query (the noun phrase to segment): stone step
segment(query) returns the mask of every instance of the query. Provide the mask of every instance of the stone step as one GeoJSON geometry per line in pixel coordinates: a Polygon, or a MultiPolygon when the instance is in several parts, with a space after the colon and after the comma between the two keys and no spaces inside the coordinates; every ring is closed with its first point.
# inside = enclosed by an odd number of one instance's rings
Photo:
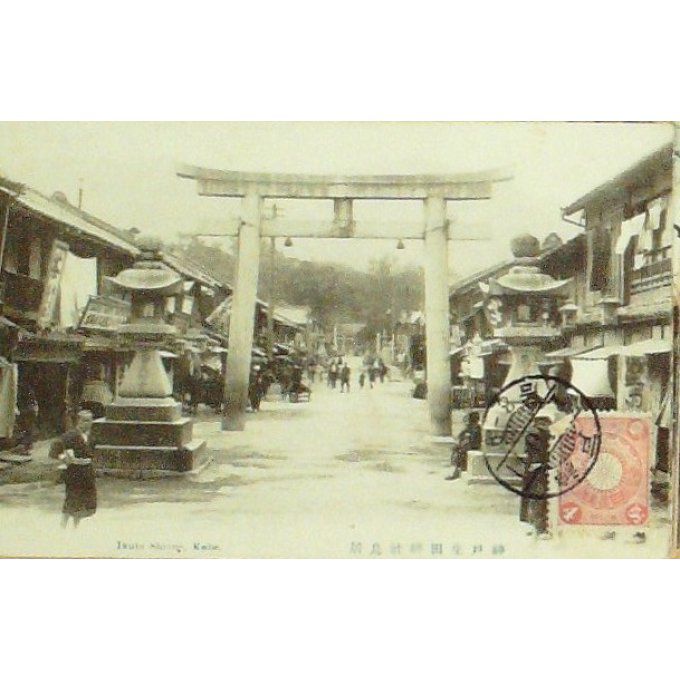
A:
{"type": "Polygon", "coordinates": [[[194,469],[199,463],[200,456],[205,453],[205,440],[192,440],[181,447],[155,446],[129,446],[96,445],[92,456],[95,467],[101,473],[128,477],[143,476],[153,476],[149,473],[162,472],[188,472],[194,469]]]}
{"type": "MultiPolygon", "coordinates": [[[[491,485],[495,484],[500,486],[497,479],[490,475],[470,475],[464,473],[462,478],[466,483],[471,485],[478,484],[491,485]]],[[[509,477],[501,476],[500,478],[504,481],[515,486],[517,485],[518,481],[517,477],[509,477]]]]}
{"type": "Polygon", "coordinates": [[[172,422],[142,422],[101,419],[94,422],[92,426],[92,437],[94,442],[114,446],[164,446],[180,448],[192,440],[192,422],[190,418],[184,417],[172,422]]]}
{"type": "Polygon", "coordinates": [[[129,403],[111,403],[105,407],[106,420],[133,422],[133,421],[152,422],[172,422],[178,420],[182,415],[180,402],[170,401],[167,403],[144,403],[144,400],[129,400],[129,403]]]}

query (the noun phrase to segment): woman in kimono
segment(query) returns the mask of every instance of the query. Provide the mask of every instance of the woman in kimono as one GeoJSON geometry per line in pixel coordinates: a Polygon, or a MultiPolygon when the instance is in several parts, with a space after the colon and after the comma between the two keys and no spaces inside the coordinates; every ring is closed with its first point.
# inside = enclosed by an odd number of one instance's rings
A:
{"type": "Polygon", "coordinates": [[[81,411],[78,415],[78,422],[77,427],[65,433],[52,443],[49,457],[63,461],[60,470],[61,474],[60,479],[65,485],[65,498],[62,510],[62,528],[67,526],[69,518],[73,518],[73,525],[76,529],[81,519],[94,515],[97,508],[97,498],[95,474],[91,457],[91,445],[88,440],[89,431],[92,421],[92,414],[87,411],[81,411]]]}

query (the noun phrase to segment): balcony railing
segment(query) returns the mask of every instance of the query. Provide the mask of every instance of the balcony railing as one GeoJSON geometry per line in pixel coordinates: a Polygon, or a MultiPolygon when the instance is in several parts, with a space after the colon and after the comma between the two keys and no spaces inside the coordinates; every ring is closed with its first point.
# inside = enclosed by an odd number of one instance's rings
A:
{"type": "Polygon", "coordinates": [[[672,284],[672,260],[668,257],[645,264],[639,269],[633,271],[631,277],[631,291],[633,294],[655,289],[672,284]]]}
{"type": "Polygon", "coordinates": [[[28,276],[2,271],[3,289],[3,300],[4,304],[21,311],[37,311],[40,305],[43,291],[43,285],[42,281],[34,279],[28,276]]]}

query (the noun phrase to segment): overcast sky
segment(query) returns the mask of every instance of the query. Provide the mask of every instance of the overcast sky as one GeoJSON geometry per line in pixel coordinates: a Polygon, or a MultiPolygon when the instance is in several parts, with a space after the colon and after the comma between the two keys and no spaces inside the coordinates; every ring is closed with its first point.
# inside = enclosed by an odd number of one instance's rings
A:
{"type": "MultiPolygon", "coordinates": [[[[82,177],[85,209],[121,228],[133,227],[169,240],[181,232],[201,231],[207,222],[238,213],[238,200],[197,197],[194,182],[175,177],[179,163],[231,170],[333,174],[448,174],[497,168],[510,169],[514,180],[497,185],[493,199],[484,202],[448,203],[455,236],[489,238],[480,242],[453,241],[450,250],[451,270],[463,276],[509,256],[508,239],[526,230],[542,238],[553,230],[568,238],[578,231],[561,221],[559,209],[673,138],[670,124],[451,123],[0,123],[0,174],[28,184],[44,192],[62,191],[75,202],[79,181],[82,177]]],[[[287,253],[300,258],[338,261],[364,268],[371,257],[389,252],[405,263],[421,264],[422,243],[408,242],[405,250],[395,250],[396,241],[314,241],[297,239],[287,253]]],[[[419,202],[394,202],[385,203],[355,202],[355,219],[416,221],[423,218],[419,202]]],[[[332,202],[286,202],[284,219],[332,218],[332,202]]]]}

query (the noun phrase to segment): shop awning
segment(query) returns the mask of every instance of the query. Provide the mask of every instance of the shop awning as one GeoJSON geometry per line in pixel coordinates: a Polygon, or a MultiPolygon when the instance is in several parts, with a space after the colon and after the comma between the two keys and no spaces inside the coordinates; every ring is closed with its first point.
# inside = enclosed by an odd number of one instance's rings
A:
{"type": "Polygon", "coordinates": [[[671,349],[671,344],[670,340],[654,339],[648,339],[622,347],[621,355],[630,356],[654,355],[659,354],[670,353],[671,349]]]}
{"type": "Polygon", "coordinates": [[[457,355],[461,353],[465,350],[465,346],[459,346],[461,347],[452,348],[449,352],[449,356],[453,356],[457,355]]]}
{"type": "Polygon", "coordinates": [[[561,358],[572,357],[580,354],[586,352],[590,351],[589,348],[582,347],[578,348],[572,347],[566,347],[552,352],[546,353],[545,358],[561,358]]]}
{"type": "Polygon", "coordinates": [[[178,354],[165,350],[160,350],[159,353],[162,359],[174,359],[178,358],[178,354]]]}
{"type": "Polygon", "coordinates": [[[67,363],[79,363],[82,355],[81,351],[85,338],[79,335],[73,335],[56,332],[47,336],[32,336],[22,337],[13,354],[14,361],[22,362],[67,363]]]}
{"type": "Polygon", "coordinates": [[[612,356],[641,356],[653,354],[658,354],[669,353],[671,350],[670,340],[648,339],[627,345],[613,345],[605,346],[584,352],[575,357],[579,360],[591,360],[606,359],[612,356]]]}
{"type": "Polygon", "coordinates": [[[573,358],[573,361],[591,361],[607,359],[612,356],[621,354],[624,346],[620,345],[611,345],[607,346],[604,346],[592,349],[587,349],[573,358]]]}
{"type": "Polygon", "coordinates": [[[508,351],[509,347],[502,339],[498,338],[483,341],[478,352],[478,356],[487,356],[508,351]]]}
{"type": "Polygon", "coordinates": [[[266,357],[267,355],[265,351],[257,347],[253,347],[252,350],[252,354],[256,356],[262,357],[266,357]]]}

